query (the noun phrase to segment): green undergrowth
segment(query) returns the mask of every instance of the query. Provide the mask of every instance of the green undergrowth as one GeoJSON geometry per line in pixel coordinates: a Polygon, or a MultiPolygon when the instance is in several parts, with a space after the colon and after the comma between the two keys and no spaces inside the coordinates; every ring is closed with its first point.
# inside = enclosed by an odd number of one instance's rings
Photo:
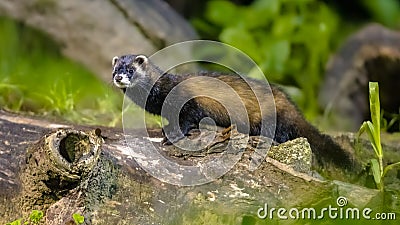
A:
{"type": "Polygon", "coordinates": [[[5,18],[0,18],[0,107],[9,111],[22,112],[28,112],[37,115],[42,115],[79,123],[113,126],[119,122],[121,115],[122,95],[113,88],[110,82],[109,86],[97,78],[83,66],[62,56],[60,46],[45,35],[24,25],[5,18]]]}
{"type": "Polygon", "coordinates": [[[195,18],[192,22],[203,37],[214,39],[214,38],[238,48],[250,56],[259,66],[269,81],[291,87],[287,90],[305,114],[308,119],[315,119],[321,112],[317,99],[320,84],[322,80],[327,61],[336,48],[338,44],[348,32],[350,28],[341,23],[339,15],[324,3],[316,0],[298,1],[274,0],[255,0],[248,6],[236,5],[230,1],[214,0],[208,2],[203,18],[195,18]]]}
{"type": "Polygon", "coordinates": [[[388,171],[389,171],[400,165],[400,162],[396,162],[389,164],[391,165],[384,166],[383,162],[384,154],[381,142],[381,112],[379,96],[379,86],[377,82],[369,82],[369,97],[370,105],[371,121],[365,121],[360,128],[358,134],[358,138],[363,133],[367,133],[375,154],[375,158],[370,159],[370,163],[372,172],[376,186],[382,191],[384,190],[384,184],[383,180],[388,171]]]}

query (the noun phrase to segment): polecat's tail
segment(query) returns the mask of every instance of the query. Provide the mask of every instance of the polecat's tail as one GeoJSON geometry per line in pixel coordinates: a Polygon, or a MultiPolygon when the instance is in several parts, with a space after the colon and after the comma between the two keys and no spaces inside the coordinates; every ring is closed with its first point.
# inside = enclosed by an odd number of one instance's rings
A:
{"type": "Polygon", "coordinates": [[[350,169],[354,168],[355,164],[354,158],[351,153],[346,151],[338,144],[328,135],[320,133],[320,132],[303,118],[301,117],[297,117],[296,120],[286,118],[280,119],[278,114],[277,130],[276,128],[275,139],[278,143],[282,143],[299,137],[305,137],[308,141],[315,157],[314,158],[316,161],[315,165],[320,166],[324,166],[328,164],[333,164],[333,165],[341,168],[350,169]]]}
{"type": "Polygon", "coordinates": [[[354,169],[356,165],[355,160],[352,154],[344,149],[337,143],[333,140],[331,136],[324,134],[320,133],[317,129],[310,124],[307,125],[311,126],[307,132],[307,136],[304,135],[308,140],[313,151],[316,157],[317,164],[323,166],[327,163],[332,163],[336,166],[347,169],[354,169]]]}
{"type": "Polygon", "coordinates": [[[272,90],[274,95],[277,119],[275,136],[275,140],[280,143],[300,137],[304,137],[307,138],[317,161],[317,165],[323,166],[327,163],[331,163],[341,168],[352,169],[355,165],[355,161],[351,153],[342,148],[328,135],[323,134],[318,131],[318,129],[313,126],[308,122],[305,119],[296,107],[289,99],[284,92],[275,87],[272,90]]]}

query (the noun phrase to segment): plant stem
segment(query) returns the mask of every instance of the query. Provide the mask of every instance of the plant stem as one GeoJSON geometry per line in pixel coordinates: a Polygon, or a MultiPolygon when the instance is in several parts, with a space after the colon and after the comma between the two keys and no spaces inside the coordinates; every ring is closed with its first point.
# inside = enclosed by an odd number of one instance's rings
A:
{"type": "Polygon", "coordinates": [[[378,186],[381,192],[382,191],[384,190],[384,186],[383,179],[384,178],[383,173],[384,170],[382,169],[384,168],[383,165],[383,155],[379,155],[378,158],[380,173],[381,177],[380,175],[381,178],[380,183],[378,186]]]}

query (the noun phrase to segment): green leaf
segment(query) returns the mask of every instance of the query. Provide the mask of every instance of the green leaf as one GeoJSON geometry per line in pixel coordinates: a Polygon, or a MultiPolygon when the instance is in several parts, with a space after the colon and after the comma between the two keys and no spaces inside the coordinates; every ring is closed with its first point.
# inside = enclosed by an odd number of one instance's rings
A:
{"type": "Polygon", "coordinates": [[[228,1],[216,0],[213,1],[211,1],[207,4],[206,15],[207,19],[216,24],[222,26],[231,26],[238,23],[241,20],[235,19],[232,18],[237,18],[237,15],[238,7],[232,3],[228,1]]]}
{"type": "Polygon", "coordinates": [[[265,59],[261,66],[262,69],[268,72],[269,75],[274,77],[275,80],[280,79],[283,73],[284,73],[285,67],[289,58],[291,50],[289,41],[285,40],[271,40],[270,42],[266,42],[261,46],[260,51],[264,55],[263,59],[265,59]]]}
{"type": "Polygon", "coordinates": [[[272,30],[272,34],[276,37],[279,37],[286,38],[290,37],[290,35],[295,33],[294,31],[301,23],[301,19],[299,16],[295,15],[284,15],[278,20],[274,21],[274,23],[271,32],[272,30]]]}
{"type": "Polygon", "coordinates": [[[371,159],[371,167],[373,175],[375,182],[379,188],[381,181],[381,176],[378,160],[374,159],[371,159]]]}
{"type": "Polygon", "coordinates": [[[383,156],[383,155],[381,147],[380,134],[380,122],[381,118],[380,113],[380,109],[379,90],[379,86],[377,82],[369,82],[369,93],[371,117],[372,123],[374,128],[373,132],[374,140],[377,150],[377,155],[381,157],[383,156]]]}
{"type": "Polygon", "coordinates": [[[75,213],[73,214],[73,218],[75,222],[75,223],[79,225],[79,224],[83,224],[84,222],[84,216],[81,215],[77,213],[75,213]]]}
{"type": "Polygon", "coordinates": [[[284,71],[285,65],[290,55],[290,45],[289,41],[285,40],[282,40],[277,42],[272,46],[271,50],[273,61],[275,65],[275,71],[279,73],[283,73],[284,71]]]}
{"type": "Polygon", "coordinates": [[[258,47],[254,38],[250,33],[249,31],[241,27],[229,27],[225,29],[224,29],[220,35],[220,40],[237,48],[249,55],[252,59],[256,61],[256,62],[261,60],[260,56],[259,47],[258,47]]]}
{"type": "Polygon", "coordinates": [[[249,29],[259,28],[267,26],[273,22],[275,22],[277,17],[280,17],[279,13],[281,4],[280,0],[256,0],[248,7],[241,7],[238,13],[240,14],[241,22],[249,29]]]}
{"type": "Polygon", "coordinates": [[[367,132],[367,134],[372,146],[377,157],[379,157],[378,153],[379,155],[377,144],[375,138],[375,133],[374,131],[375,129],[373,125],[370,121],[367,121],[363,123],[359,131],[359,137],[362,133],[367,132]]]}
{"type": "Polygon", "coordinates": [[[361,135],[365,132],[366,132],[367,127],[367,123],[365,122],[364,121],[360,128],[358,132],[357,139],[359,139],[361,135]]]}
{"type": "Polygon", "coordinates": [[[388,165],[384,168],[382,177],[384,177],[388,171],[389,171],[395,167],[398,166],[400,166],[400,162],[398,162],[388,165]]]}
{"type": "Polygon", "coordinates": [[[255,10],[253,11],[258,11],[262,12],[267,15],[273,16],[278,14],[280,9],[281,1],[277,0],[255,0],[251,6],[250,5],[250,9],[255,10]]]}
{"type": "Polygon", "coordinates": [[[43,218],[44,214],[42,211],[38,210],[33,210],[30,215],[30,217],[29,215],[31,221],[35,223],[37,223],[43,218]]]}
{"type": "Polygon", "coordinates": [[[374,125],[370,121],[366,121],[367,128],[366,130],[372,145],[374,149],[377,156],[378,156],[377,145],[376,140],[375,129],[374,125]]]}
{"type": "Polygon", "coordinates": [[[19,220],[16,220],[6,224],[7,225],[21,225],[21,219],[17,219],[19,220]]]}
{"type": "Polygon", "coordinates": [[[369,82],[369,93],[371,117],[372,123],[377,125],[380,124],[380,110],[379,91],[379,87],[377,82],[369,82]]]}

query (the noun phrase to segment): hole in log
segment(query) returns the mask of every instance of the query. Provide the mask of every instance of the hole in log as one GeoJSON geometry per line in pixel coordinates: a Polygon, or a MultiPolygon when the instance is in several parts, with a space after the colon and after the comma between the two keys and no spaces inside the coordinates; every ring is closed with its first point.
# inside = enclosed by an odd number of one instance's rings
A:
{"type": "Polygon", "coordinates": [[[86,152],[90,151],[90,142],[88,137],[76,134],[68,134],[67,136],[60,141],[59,147],[59,151],[61,155],[67,162],[72,163],[79,160],[80,157],[86,152]]]}

